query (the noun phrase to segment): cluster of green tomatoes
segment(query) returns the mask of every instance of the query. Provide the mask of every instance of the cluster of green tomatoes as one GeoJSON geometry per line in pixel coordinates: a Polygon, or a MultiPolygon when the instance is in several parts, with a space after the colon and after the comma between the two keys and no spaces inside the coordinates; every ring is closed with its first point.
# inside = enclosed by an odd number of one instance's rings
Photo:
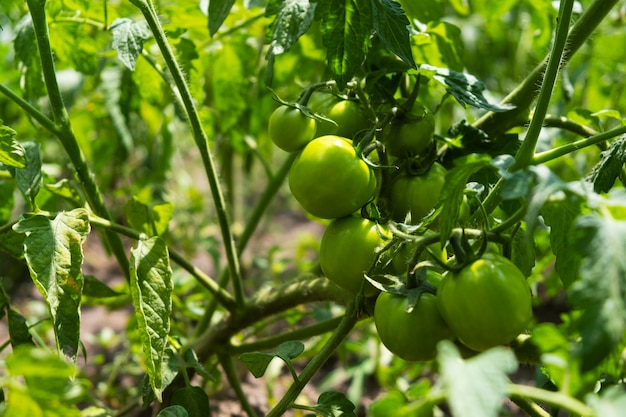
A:
{"type": "MultiPolygon", "coordinates": [[[[373,306],[372,314],[381,342],[394,354],[408,361],[425,361],[434,359],[438,342],[445,339],[453,340],[476,352],[509,342],[525,330],[531,316],[531,293],[524,276],[512,262],[500,254],[492,253],[471,257],[463,264],[440,273],[434,269],[420,270],[418,263],[430,256],[445,266],[448,257],[446,249],[440,246],[432,249],[416,251],[418,239],[437,232],[438,223],[436,219],[425,228],[420,226],[438,204],[447,170],[433,158],[424,158],[425,154],[435,156],[434,118],[428,109],[416,102],[411,105],[410,111],[387,118],[381,124],[379,116],[369,117],[359,101],[323,92],[315,92],[303,103],[279,106],[269,118],[268,133],[275,145],[287,152],[297,153],[289,174],[289,190],[305,211],[327,223],[320,245],[320,268],[330,281],[355,295],[362,294],[373,306]],[[373,205],[376,216],[367,215],[373,205]]],[[[465,201],[461,209],[461,217],[469,218],[469,207],[465,201]]]]}

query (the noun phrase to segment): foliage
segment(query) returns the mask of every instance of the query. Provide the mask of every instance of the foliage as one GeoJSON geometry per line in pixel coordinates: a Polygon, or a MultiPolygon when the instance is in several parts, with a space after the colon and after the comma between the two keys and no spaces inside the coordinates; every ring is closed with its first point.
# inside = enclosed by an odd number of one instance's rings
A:
{"type": "MultiPolygon", "coordinates": [[[[497,416],[513,402],[515,415],[549,416],[562,409],[580,416],[620,415],[626,401],[626,236],[624,62],[624,4],[616,0],[497,2],[358,0],[210,0],[203,2],[44,0],[3,0],[0,6],[0,280],[0,360],[0,416],[109,416],[122,415],[199,416],[215,413],[226,392],[236,395],[243,414],[346,416],[497,416]],[[393,355],[381,342],[371,316],[380,290],[391,293],[408,315],[419,310],[420,298],[436,298],[439,272],[452,275],[485,255],[509,258],[525,278],[533,297],[533,318],[522,333],[498,346],[476,353],[457,340],[438,342],[435,360],[409,362],[393,355]],[[350,201],[356,187],[367,191],[340,213],[371,224],[378,244],[359,256],[365,260],[348,292],[326,278],[319,264],[321,234],[335,219],[326,210],[350,201]],[[288,187],[288,176],[314,130],[345,132],[348,160],[323,158],[309,146],[296,200],[288,187]],[[429,189],[427,173],[434,163],[442,166],[440,198],[425,209],[392,215],[394,201],[429,189]],[[268,132],[269,119],[278,107],[294,112],[308,129],[304,139],[290,147],[289,136],[297,137],[299,123],[268,132]],[[409,130],[402,130],[405,151],[393,153],[393,130],[404,124],[427,132],[416,148],[409,130]],[[252,405],[247,389],[252,377],[267,386],[265,403],[252,405]],[[391,185],[405,175],[421,186],[415,193],[392,191],[391,185]],[[359,184],[343,170],[351,164],[369,175],[359,184]],[[298,202],[313,198],[321,209],[308,214],[298,202]],[[90,319],[93,314],[122,317],[116,323],[90,319]],[[306,386],[318,388],[312,397],[303,393],[306,386]],[[332,197],[319,203],[322,192],[332,197]]],[[[357,241],[335,263],[351,263],[357,241]]],[[[454,305],[480,305],[480,300],[446,300],[454,305]]],[[[411,322],[400,309],[395,322],[411,322]]]]}

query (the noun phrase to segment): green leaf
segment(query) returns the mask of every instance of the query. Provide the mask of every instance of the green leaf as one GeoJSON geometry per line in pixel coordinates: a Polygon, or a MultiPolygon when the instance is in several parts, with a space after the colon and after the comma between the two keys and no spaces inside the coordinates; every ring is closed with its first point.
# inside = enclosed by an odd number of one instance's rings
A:
{"type": "Polygon", "coordinates": [[[150,385],[157,399],[161,402],[161,395],[164,388],[163,383],[162,364],[170,326],[169,318],[172,306],[171,295],[173,285],[168,250],[163,240],[157,237],[139,241],[137,247],[131,250],[130,275],[130,288],[143,350],[150,380],[150,385]]]}
{"type": "Polygon", "coordinates": [[[40,190],[42,179],[42,171],[41,173],[42,162],[40,152],[40,146],[32,142],[26,142],[24,145],[26,160],[26,164],[25,168],[11,168],[19,190],[20,190],[32,207],[36,207],[35,198],[40,190]]]}
{"type": "Polygon", "coordinates": [[[461,29],[455,25],[448,22],[435,21],[428,23],[424,32],[419,32],[413,35],[411,39],[414,58],[422,64],[427,64],[436,67],[446,68],[456,71],[463,71],[465,64],[463,58],[463,40],[461,29]]]}
{"type": "Polygon", "coordinates": [[[372,8],[373,26],[376,33],[388,49],[413,68],[417,68],[413,59],[408,28],[411,24],[399,4],[392,0],[371,0],[372,8]]]}
{"type": "Polygon", "coordinates": [[[186,386],[175,391],[172,397],[171,404],[182,406],[186,411],[190,417],[205,417],[210,415],[209,410],[209,398],[205,391],[201,388],[196,386],[186,386]]]}
{"type": "Polygon", "coordinates": [[[274,357],[278,357],[287,363],[301,354],[304,350],[304,345],[298,341],[289,341],[281,343],[277,348],[275,352],[268,353],[254,352],[247,352],[242,354],[239,358],[247,367],[254,376],[258,378],[263,376],[268,366],[274,357]]]}
{"type": "Polygon", "coordinates": [[[22,64],[21,68],[25,98],[34,100],[45,95],[46,91],[42,74],[42,69],[34,30],[30,14],[26,14],[15,27],[15,36],[14,45],[17,61],[22,64]]]}
{"type": "Polygon", "coordinates": [[[467,361],[462,359],[458,350],[451,341],[443,341],[439,344],[437,358],[440,368],[443,387],[447,390],[447,396],[454,417],[470,416],[493,417],[497,416],[506,395],[506,387],[509,382],[507,375],[517,370],[517,361],[512,351],[499,347],[488,350],[467,361]]]}
{"type": "Polygon", "coordinates": [[[3,232],[0,232],[0,250],[4,251],[12,256],[16,259],[21,260],[24,258],[24,247],[25,235],[17,232],[12,229],[8,229],[3,232]]]}
{"type": "Polygon", "coordinates": [[[133,71],[135,66],[135,63],[143,48],[143,42],[148,39],[151,35],[148,25],[145,21],[133,21],[127,18],[117,18],[111,24],[110,29],[113,35],[112,48],[117,51],[118,57],[126,67],[133,71]]]}
{"type": "Polygon", "coordinates": [[[185,408],[179,405],[174,405],[166,407],[157,414],[157,417],[189,417],[189,415],[185,408]]]}
{"type": "Polygon", "coordinates": [[[80,325],[80,305],[84,279],[81,272],[83,257],[82,246],[90,230],[87,210],[81,208],[68,212],[59,213],[53,221],[42,215],[36,215],[22,219],[12,227],[17,232],[24,233],[26,237],[24,243],[25,257],[34,283],[48,304],[53,324],[58,349],[75,361],[79,343],[80,325]]]}
{"type": "Polygon", "coordinates": [[[82,205],[84,202],[81,196],[80,191],[77,187],[76,184],[66,179],[63,179],[53,184],[43,184],[44,189],[57,196],[63,198],[72,203],[76,205],[82,205]]]}
{"type": "Polygon", "coordinates": [[[616,180],[621,174],[622,168],[626,162],[626,135],[623,135],[612,142],[607,150],[602,152],[602,158],[593,168],[586,179],[591,182],[596,193],[608,192],[613,186],[616,180]]]}
{"type": "Polygon", "coordinates": [[[342,392],[323,392],[318,399],[318,403],[315,407],[317,413],[326,417],[356,417],[355,406],[342,392]]]}
{"type": "Polygon", "coordinates": [[[234,4],[236,0],[209,0],[208,5],[208,24],[210,35],[211,37],[215,35],[221,26],[228,15],[234,4]]]}
{"type": "Polygon", "coordinates": [[[269,48],[266,55],[268,63],[268,67],[266,71],[266,84],[271,85],[273,74],[273,66],[275,61],[275,57],[288,51],[296,42],[309,28],[313,20],[317,3],[306,0],[289,0],[283,2],[276,16],[272,26],[272,34],[269,48]]]}
{"type": "Polygon", "coordinates": [[[9,334],[12,348],[14,349],[21,345],[34,345],[26,320],[22,314],[12,308],[8,309],[8,320],[9,334]]]}
{"type": "Polygon", "coordinates": [[[15,187],[15,183],[12,181],[6,181],[0,180],[0,224],[4,224],[10,221],[14,207],[15,203],[14,193],[15,187]]]}
{"type": "Polygon", "coordinates": [[[119,296],[123,294],[112,289],[104,283],[91,275],[84,275],[84,280],[83,295],[86,296],[96,298],[104,298],[115,297],[119,296]]]}
{"type": "Polygon", "coordinates": [[[472,154],[464,157],[460,158],[455,161],[456,166],[447,172],[444,186],[441,192],[440,203],[443,207],[440,215],[441,223],[441,241],[442,245],[449,239],[452,230],[459,216],[460,207],[463,199],[463,192],[471,175],[483,168],[490,166],[491,158],[486,155],[480,155],[472,154]]]}
{"type": "Polygon", "coordinates": [[[512,240],[512,261],[526,277],[530,276],[535,263],[535,246],[533,236],[533,234],[528,232],[525,224],[523,223],[515,234],[512,240]]]}
{"type": "Polygon", "coordinates": [[[17,134],[14,130],[7,126],[3,125],[0,128],[0,163],[16,168],[26,168],[26,151],[19,142],[15,139],[17,134]]]}
{"type": "Polygon", "coordinates": [[[174,205],[170,202],[155,204],[144,204],[134,196],[125,206],[125,212],[129,225],[136,230],[144,233],[150,236],[163,236],[167,231],[168,225],[173,215],[174,205]]]}
{"type": "Polygon", "coordinates": [[[365,57],[365,53],[368,47],[371,28],[370,26],[372,17],[371,3],[367,1],[347,0],[323,0],[318,3],[317,15],[321,16],[320,29],[322,36],[322,43],[327,49],[327,64],[333,78],[337,83],[339,89],[343,89],[346,85],[360,69],[365,57]]]}
{"type": "Polygon", "coordinates": [[[586,398],[586,402],[595,412],[595,416],[610,417],[622,417],[626,408],[626,393],[622,386],[613,386],[603,391],[599,394],[589,394],[586,398]]]}
{"type": "Polygon", "coordinates": [[[467,105],[496,112],[505,112],[515,107],[509,104],[501,105],[492,104],[484,97],[483,92],[486,88],[483,82],[479,80],[471,74],[463,73],[445,68],[440,68],[425,64],[419,66],[418,72],[432,78],[445,86],[447,91],[463,106],[467,105]]]}
{"type": "Polygon", "coordinates": [[[573,247],[582,258],[579,270],[580,281],[574,282],[568,293],[569,300],[575,308],[581,309],[582,315],[578,320],[582,341],[581,355],[582,359],[581,371],[587,371],[598,365],[624,337],[626,330],[626,257],[626,220],[615,219],[608,213],[590,214],[579,217],[576,221],[572,231],[574,243],[573,247]]]}

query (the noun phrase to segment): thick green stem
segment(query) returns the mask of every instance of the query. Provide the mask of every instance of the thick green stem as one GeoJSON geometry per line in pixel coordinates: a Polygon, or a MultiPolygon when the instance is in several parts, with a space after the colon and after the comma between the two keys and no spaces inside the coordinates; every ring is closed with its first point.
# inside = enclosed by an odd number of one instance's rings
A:
{"type": "Polygon", "coordinates": [[[0,92],[6,96],[14,102],[43,127],[50,132],[58,136],[61,133],[57,126],[53,121],[28,102],[14,93],[11,89],[4,85],[5,84],[0,83],[0,92]]]}
{"type": "Polygon", "coordinates": [[[238,306],[243,307],[245,300],[243,290],[241,268],[237,254],[235,241],[226,207],[226,202],[218,178],[217,172],[209,146],[209,141],[200,119],[198,111],[182,71],[164,32],[153,4],[148,0],[130,0],[143,14],[153,34],[166,63],[183,102],[195,142],[200,153],[213,198],[229,268],[229,275],[233,289],[235,299],[238,306]]]}
{"type": "MultiPolygon", "coordinates": [[[[111,218],[104,201],[103,196],[88,165],[72,129],[66,108],[63,101],[56,76],[53,54],[51,49],[45,10],[45,0],[26,0],[31,14],[42,66],[43,75],[47,90],[55,128],[51,126],[28,106],[21,106],[41,122],[44,127],[49,128],[58,138],[70,159],[80,180],[90,205],[95,213],[107,219],[111,218]]],[[[110,246],[125,276],[129,278],[129,264],[125,249],[118,235],[114,233],[106,231],[104,235],[110,246]]]]}
{"type": "Polygon", "coordinates": [[[302,371],[298,379],[291,386],[272,410],[267,415],[267,417],[275,417],[282,416],[294,403],[306,385],[322,366],[327,361],[354,326],[357,321],[357,315],[358,309],[356,301],[353,301],[347,305],[345,315],[335,331],[319,352],[315,355],[302,371]]]}
{"type": "MultiPolygon", "coordinates": [[[[502,104],[514,104],[517,108],[504,112],[488,112],[472,125],[481,129],[491,136],[496,137],[501,135],[521,121],[525,120],[529,109],[537,94],[537,87],[540,83],[546,70],[547,58],[530,72],[521,84],[503,99],[502,104]]],[[[562,65],[566,64],[575,53],[584,43],[617,3],[619,0],[595,0],[584,12],[571,28],[567,40],[567,48],[561,62],[562,65]]]]}
{"type": "Polygon", "coordinates": [[[568,154],[574,151],[589,147],[621,135],[626,134],[626,126],[621,126],[621,127],[604,132],[593,136],[569,143],[553,149],[536,154],[533,159],[532,164],[534,165],[538,165],[568,154]]]}
{"type": "Polygon", "coordinates": [[[507,387],[507,395],[512,398],[517,398],[532,399],[533,401],[546,403],[561,408],[569,410],[575,415],[583,417],[589,417],[594,416],[594,412],[590,407],[576,399],[560,392],[555,392],[542,389],[536,387],[514,384],[509,384],[507,387]]]}
{"type": "Polygon", "coordinates": [[[511,170],[521,169],[529,165],[532,161],[552,95],[553,90],[561,64],[561,61],[566,45],[568,30],[572,12],[574,0],[562,0],[560,6],[556,31],[552,51],[549,56],[547,67],[540,91],[537,103],[524,140],[516,156],[516,161],[511,170]]]}

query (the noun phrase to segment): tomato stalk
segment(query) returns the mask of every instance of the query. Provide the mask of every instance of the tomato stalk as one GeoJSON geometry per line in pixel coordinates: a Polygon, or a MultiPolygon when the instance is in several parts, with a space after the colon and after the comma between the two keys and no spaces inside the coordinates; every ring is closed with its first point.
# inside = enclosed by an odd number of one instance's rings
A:
{"type": "MultiPolygon", "coordinates": [[[[33,26],[36,36],[44,80],[48,94],[54,124],[49,123],[42,115],[31,106],[20,100],[16,101],[45,127],[55,134],[70,159],[91,206],[97,214],[107,219],[112,218],[104,202],[103,194],[95,180],[95,176],[90,168],[74,133],[56,76],[55,63],[51,47],[46,17],[45,1],[39,0],[27,0],[27,4],[31,14],[33,26]]],[[[125,277],[129,280],[129,263],[125,249],[119,236],[106,230],[103,236],[105,241],[111,248],[125,277]]],[[[2,92],[6,94],[8,89],[4,88],[2,92]]],[[[14,94],[9,95],[15,100],[14,94]]]]}
{"type": "Polygon", "coordinates": [[[130,0],[143,14],[153,34],[181,97],[197,148],[199,149],[213,198],[228,263],[229,275],[232,285],[235,299],[238,306],[242,307],[246,303],[243,291],[241,267],[237,254],[235,240],[226,206],[225,198],[218,180],[218,176],[208,142],[208,138],[202,125],[196,105],[171,46],[168,41],[158,17],[157,12],[151,0],[130,0]]]}

